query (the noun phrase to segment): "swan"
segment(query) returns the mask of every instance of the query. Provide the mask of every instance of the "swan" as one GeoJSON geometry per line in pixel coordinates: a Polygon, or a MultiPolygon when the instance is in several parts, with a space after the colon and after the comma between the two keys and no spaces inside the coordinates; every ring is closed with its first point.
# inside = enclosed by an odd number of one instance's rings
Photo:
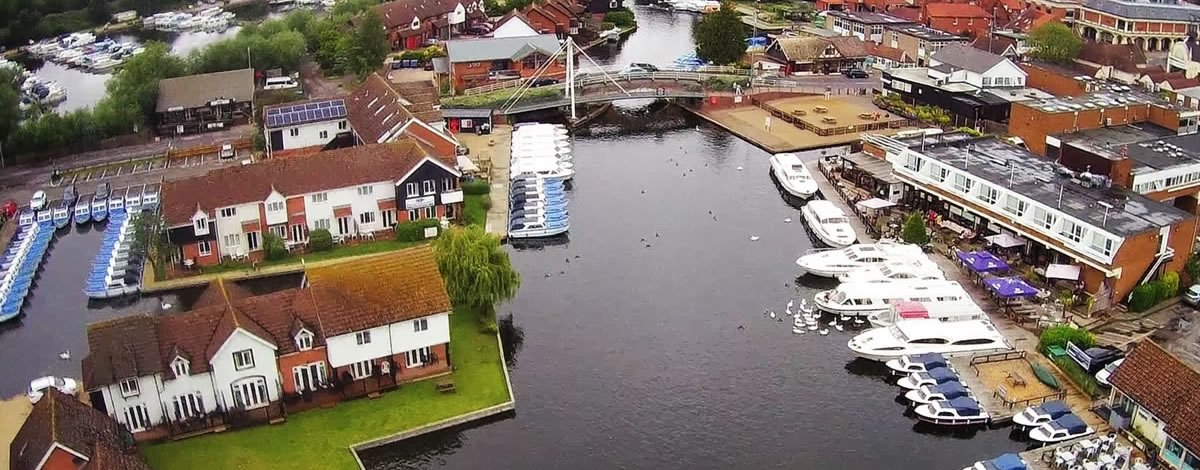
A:
{"type": "Polygon", "coordinates": [[[66,350],[58,354],[61,360],[69,360],[70,358],[70,350],[66,350]]]}
{"type": "Polygon", "coordinates": [[[829,322],[828,324],[829,326],[833,326],[838,324],[837,320],[836,319],[834,320],[829,322]]]}
{"type": "Polygon", "coordinates": [[[842,315],[840,318],[841,321],[849,321],[850,319],[850,317],[845,315],[842,315]]]}
{"type": "Polygon", "coordinates": [[[792,221],[793,220],[789,217],[784,219],[784,223],[791,223],[792,221]]]}
{"type": "Polygon", "coordinates": [[[794,326],[792,330],[794,334],[803,334],[805,333],[805,329],[801,326],[794,326]]]}
{"type": "Polygon", "coordinates": [[[163,310],[167,310],[171,308],[172,306],[172,304],[168,302],[163,302],[161,303],[161,307],[163,310]]]}
{"type": "Polygon", "coordinates": [[[761,238],[758,236],[751,236],[750,239],[750,241],[757,241],[761,238]]]}
{"type": "Polygon", "coordinates": [[[790,311],[794,304],[793,300],[789,299],[789,300],[786,305],[787,310],[789,310],[790,311]]]}
{"type": "Polygon", "coordinates": [[[860,325],[865,323],[864,320],[863,321],[861,317],[856,317],[854,321],[854,322],[856,325],[860,325]]]}
{"type": "Polygon", "coordinates": [[[736,168],[737,171],[742,171],[743,169],[743,167],[741,166],[739,166],[737,167],[736,168]]]}
{"type": "Polygon", "coordinates": [[[829,332],[829,330],[827,329],[821,329],[819,332],[820,335],[827,335],[829,332]]]}
{"type": "Polygon", "coordinates": [[[769,317],[773,319],[776,318],[776,313],[772,311],[769,312],[769,317]]]}
{"type": "Polygon", "coordinates": [[[834,327],[839,331],[843,331],[844,329],[843,325],[839,323],[837,324],[835,324],[834,327]]]}
{"type": "Polygon", "coordinates": [[[808,327],[809,330],[817,330],[818,328],[818,326],[814,324],[809,324],[808,327]]]}

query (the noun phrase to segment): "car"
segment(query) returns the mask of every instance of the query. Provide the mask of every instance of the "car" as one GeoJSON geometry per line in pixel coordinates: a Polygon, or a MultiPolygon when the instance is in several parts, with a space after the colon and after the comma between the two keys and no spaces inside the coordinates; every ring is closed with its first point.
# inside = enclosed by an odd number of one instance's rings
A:
{"type": "Polygon", "coordinates": [[[847,69],[843,70],[842,74],[848,78],[855,79],[863,79],[870,78],[869,73],[864,70],[860,69],[847,69]]]}
{"type": "Polygon", "coordinates": [[[1188,305],[1195,308],[1200,306],[1200,284],[1195,284],[1188,288],[1184,293],[1183,302],[1188,305]]]}
{"type": "Polygon", "coordinates": [[[46,194],[44,190],[37,190],[33,195],[30,201],[30,208],[35,211],[41,210],[45,208],[47,202],[47,198],[46,194]]]}
{"type": "Polygon", "coordinates": [[[46,389],[53,387],[63,393],[72,396],[76,394],[78,384],[73,378],[64,378],[53,376],[46,376],[31,381],[26,394],[32,403],[37,403],[44,396],[46,389]]]}
{"type": "Polygon", "coordinates": [[[390,68],[393,70],[398,70],[403,68],[404,66],[402,61],[400,60],[396,60],[392,62],[391,63],[390,68]]]}
{"type": "Polygon", "coordinates": [[[4,219],[10,219],[18,214],[19,208],[18,204],[12,200],[7,200],[0,208],[0,215],[2,215],[4,219]]]}
{"type": "Polygon", "coordinates": [[[222,145],[219,155],[221,159],[225,159],[232,158],[236,155],[233,147],[231,143],[226,143],[222,145]]]}
{"type": "Polygon", "coordinates": [[[266,79],[263,89],[266,90],[278,90],[294,88],[298,87],[299,85],[293,78],[285,76],[283,77],[274,77],[266,79]]]}
{"type": "Polygon", "coordinates": [[[558,79],[550,78],[540,78],[535,80],[531,83],[531,87],[539,87],[557,84],[560,82],[558,79]]]}
{"type": "Polygon", "coordinates": [[[658,67],[648,63],[632,63],[629,65],[629,69],[637,69],[643,72],[657,72],[661,70],[658,67]]]}

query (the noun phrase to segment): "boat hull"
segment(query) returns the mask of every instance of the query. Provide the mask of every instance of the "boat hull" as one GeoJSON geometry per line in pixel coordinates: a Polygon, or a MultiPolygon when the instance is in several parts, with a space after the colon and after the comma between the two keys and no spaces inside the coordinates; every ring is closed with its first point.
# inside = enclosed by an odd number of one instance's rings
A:
{"type": "Polygon", "coordinates": [[[926,416],[917,412],[917,419],[923,422],[943,426],[962,426],[986,424],[990,422],[990,417],[983,415],[974,417],[952,418],[938,418],[926,416]]]}
{"type": "Polygon", "coordinates": [[[948,358],[967,355],[980,354],[989,354],[996,353],[1011,352],[1011,349],[1005,348],[989,348],[985,349],[950,351],[885,351],[890,354],[878,353],[874,353],[852,350],[856,356],[869,360],[886,363],[892,360],[896,360],[903,356],[917,354],[934,352],[939,353],[948,358]]]}
{"type": "Polygon", "coordinates": [[[815,215],[806,205],[801,211],[806,222],[810,230],[817,239],[822,243],[833,248],[845,248],[857,242],[857,239],[846,239],[835,237],[830,234],[824,229],[815,215]]]}
{"type": "Polygon", "coordinates": [[[534,230],[517,230],[509,232],[509,238],[523,239],[526,238],[538,238],[549,237],[565,233],[569,230],[569,225],[560,227],[534,230]]]}
{"type": "Polygon", "coordinates": [[[1094,428],[1088,427],[1086,431],[1082,433],[1057,437],[1051,437],[1045,434],[1042,428],[1038,427],[1030,432],[1029,436],[1032,440],[1045,443],[1057,443],[1082,437],[1095,433],[1094,428]]]}

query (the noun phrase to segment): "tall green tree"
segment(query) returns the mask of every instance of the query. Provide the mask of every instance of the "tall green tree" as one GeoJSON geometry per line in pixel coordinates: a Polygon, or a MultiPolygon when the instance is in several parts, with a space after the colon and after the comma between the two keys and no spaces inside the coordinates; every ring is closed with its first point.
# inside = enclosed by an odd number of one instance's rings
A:
{"type": "Polygon", "coordinates": [[[382,65],[389,51],[388,36],[381,16],[376,9],[372,8],[365,12],[361,23],[350,38],[349,57],[345,57],[351,71],[362,77],[365,77],[382,65]]]}
{"type": "Polygon", "coordinates": [[[0,68],[0,155],[5,155],[4,151],[9,147],[3,147],[10,135],[17,129],[21,114],[19,107],[19,96],[15,87],[16,71],[12,68],[0,68]]]}
{"type": "Polygon", "coordinates": [[[107,24],[111,18],[109,6],[107,0],[90,0],[88,4],[88,17],[93,23],[100,24],[107,24]]]}
{"type": "Polygon", "coordinates": [[[165,274],[166,264],[170,258],[172,248],[166,237],[167,224],[161,213],[141,212],[132,220],[133,230],[131,245],[131,251],[142,256],[149,261],[157,277],[160,273],[165,274]]]}
{"type": "Polygon", "coordinates": [[[148,117],[153,116],[158,94],[158,87],[160,79],[182,76],[188,72],[185,60],[171,54],[169,48],[165,43],[153,41],[146,44],[144,52],[134,56],[126,61],[121,71],[112,77],[107,84],[107,95],[96,107],[112,107],[107,112],[111,112],[116,123],[122,126],[131,126],[138,123],[146,123],[148,117]]]}
{"type": "Polygon", "coordinates": [[[1050,62],[1064,64],[1069,63],[1079,56],[1083,43],[1081,38],[1070,28],[1058,22],[1048,22],[1034,29],[1025,40],[1031,49],[1029,55],[1035,58],[1050,62]]]}
{"type": "Polygon", "coordinates": [[[483,320],[491,320],[495,304],[512,298],[516,294],[521,282],[519,274],[512,268],[507,252],[502,249],[498,238],[485,232],[481,227],[473,226],[468,228],[452,227],[441,234],[435,244],[438,268],[446,283],[447,292],[455,306],[466,307],[484,314],[483,320]]]}
{"type": "Polygon", "coordinates": [[[741,59],[747,48],[743,26],[738,13],[731,2],[724,1],[719,11],[704,16],[692,32],[697,46],[697,54],[703,59],[718,65],[725,65],[735,63],[741,59]]]}
{"type": "Polygon", "coordinates": [[[907,243],[923,245],[929,242],[929,235],[926,228],[924,218],[920,212],[913,212],[908,216],[903,225],[901,237],[907,243]]]}

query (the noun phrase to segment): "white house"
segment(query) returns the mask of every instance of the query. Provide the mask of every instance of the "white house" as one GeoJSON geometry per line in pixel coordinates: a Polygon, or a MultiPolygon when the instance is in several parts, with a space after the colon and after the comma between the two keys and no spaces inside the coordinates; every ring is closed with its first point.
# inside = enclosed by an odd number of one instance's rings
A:
{"type": "Polygon", "coordinates": [[[529,23],[527,19],[518,10],[514,10],[501,19],[492,33],[492,37],[497,38],[525,37],[534,36],[539,34],[529,23]]]}
{"type": "Polygon", "coordinates": [[[272,106],[264,108],[264,132],[266,139],[268,156],[273,156],[274,152],[312,147],[324,147],[340,135],[349,135],[350,131],[345,98],[314,100],[272,106]]]}
{"type": "Polygon", "coordinates": [[[1113,411],[1109,416],[1109,423],[1132,440],[1146,441],[1158,453],[1148,456],[1174,469],[1191,470],[1200,468],[1200,372],[1169,353],[1152,341],[1145,340],[1138,343],[1111,376],[1112,388],[1109,399],[1113,411]]]}
{"type": "Polygon", "coordinates": [[[962,44],[951,44],[937,51],[930,57],[929,77],[944,83],[965,83],[978,88],[1009,87],[1025,87],[1027,73],[1010,60],[1002,56],[962,44]]]}

